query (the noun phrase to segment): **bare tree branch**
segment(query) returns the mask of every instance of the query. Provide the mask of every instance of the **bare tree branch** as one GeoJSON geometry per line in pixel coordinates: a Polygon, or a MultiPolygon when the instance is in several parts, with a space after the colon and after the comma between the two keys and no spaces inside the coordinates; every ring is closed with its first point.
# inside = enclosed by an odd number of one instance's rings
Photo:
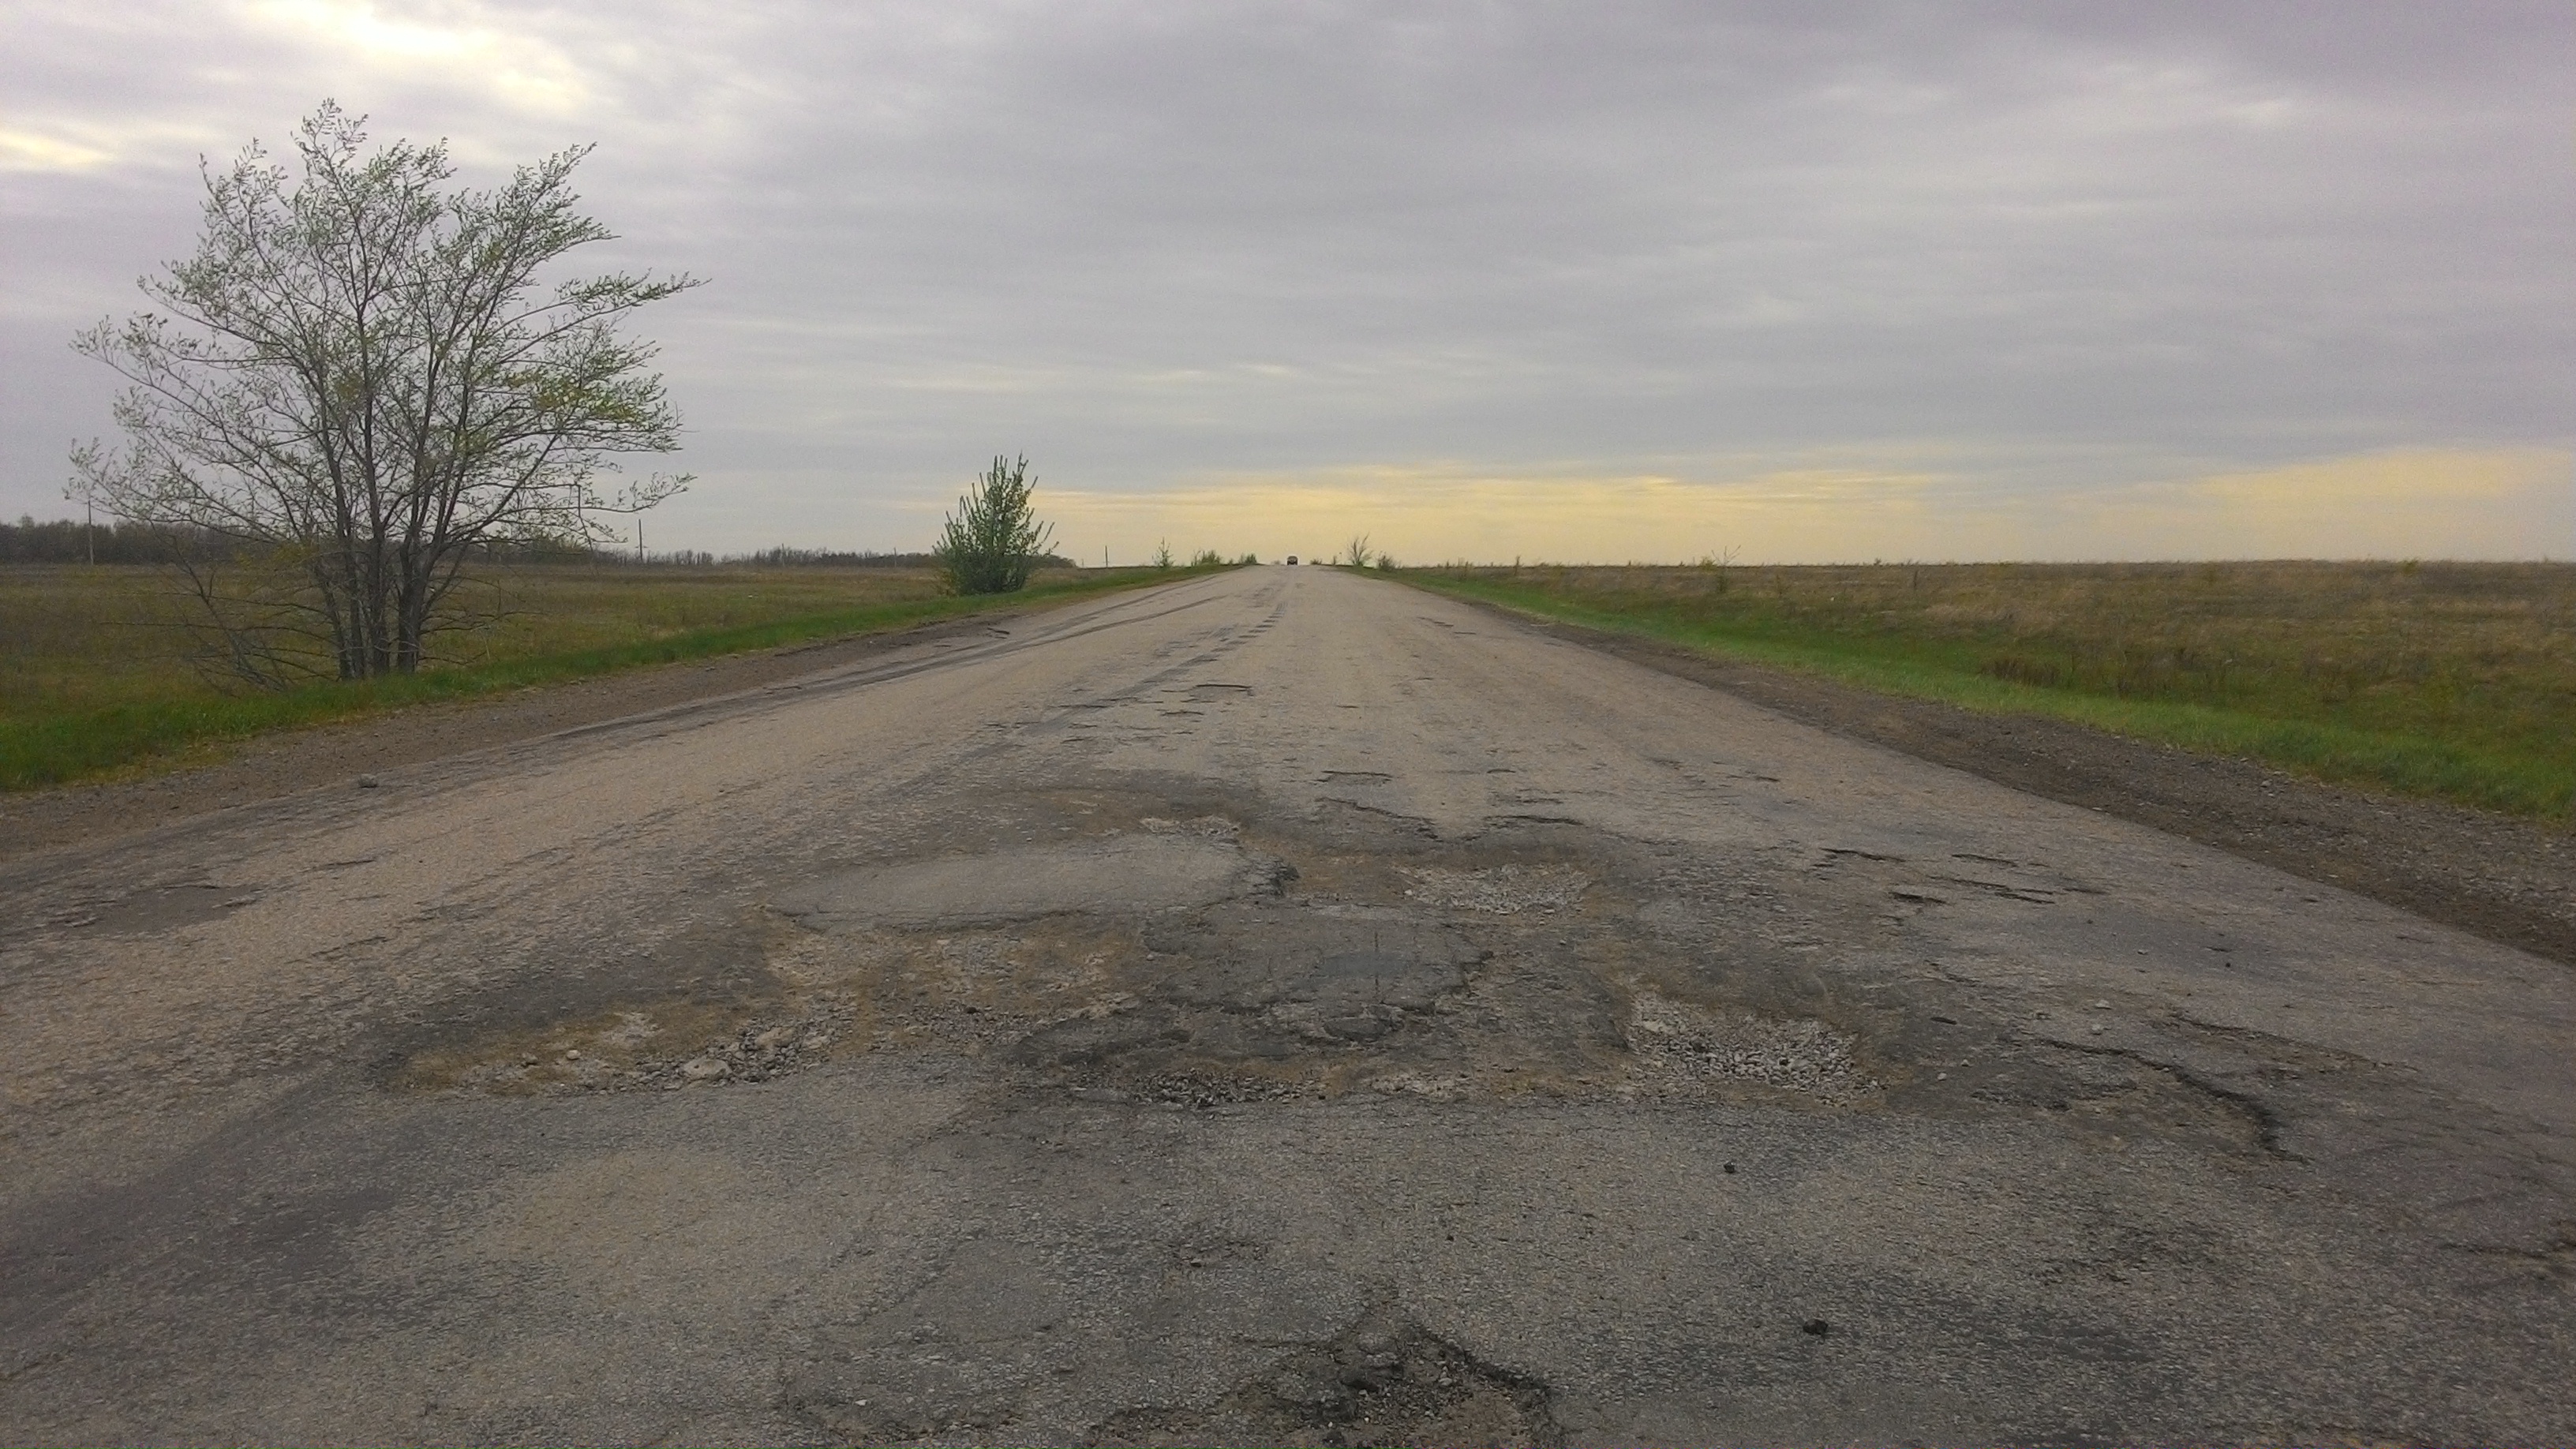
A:
{"type": "Polygon", "coordinates": [[[139,284],[156,309],[82,332],[75,348],[115,368],[129,384],[114,407],[125,445],[74,450],[75,489],[125,520],[200,530],[292,562],[301,582],[291,591],[214,566],[189,576],[232,675],[274,685],[291,673],[285,640],[316,629],[340,678],[416,670],[469,554],[486,544],[610,542],[604,518],[652,507],[686,488],[689,477],[659,475],[602,493],[615,455],[673,450],[680,426],[659,375],[646,371],[657,349],[620,331],[631,312],[701,284],[697,278],[619,273],[568,280],[540,293],[538,274],[573,250],[613,235],[581,211],[569,180],[589,148],[577,146],[524,168],[497,190],[453,189],[446,148],[398,141],[369,153],[362,121],[325,102],[296,132],[300,181],[254,143],[225,172],[206,168],[205,224],[195,254],[139,284]]]}

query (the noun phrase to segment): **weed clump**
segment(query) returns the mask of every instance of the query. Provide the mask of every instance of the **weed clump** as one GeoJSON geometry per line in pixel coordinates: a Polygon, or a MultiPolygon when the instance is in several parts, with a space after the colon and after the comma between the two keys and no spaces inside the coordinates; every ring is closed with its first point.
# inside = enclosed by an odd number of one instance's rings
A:
{"type": "Polygon", "coordinates": [[[956,510],[945,518],[942,538],[933,552],[951,593],[962,595],[1018,592],[1048,555],[1053,529],[1035,518],[1026,457],[1011,460],[996,455],[991,466],[960,499],[956,510]]]}

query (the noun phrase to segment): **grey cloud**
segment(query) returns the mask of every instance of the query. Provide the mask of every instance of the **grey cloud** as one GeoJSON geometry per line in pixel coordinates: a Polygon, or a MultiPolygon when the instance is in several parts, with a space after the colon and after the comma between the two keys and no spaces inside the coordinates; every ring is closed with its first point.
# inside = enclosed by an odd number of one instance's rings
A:
{"type": "MultiPolygon", "coordinates": [[[[101,37],[57,16],[35,58],[6,62],[34,115],[166,117],[172,133],[279,134],[326,89],[400,134],[460,136],[460,154],[520,155],[596,138],[588,189],[628,259],[717,278],[651,323],[696,430],[687,463],[708,480],[672,523],[719,547],[805,534],[885,545],[922,526],[894,502],[942,496],[984,454],[1027,449],[1057,482],[1143,486],[1220,473],[1455,458],[1491,468],[1678,465],[1713,455],[1939,443],[2007,487],[2065,487],[2410,444],[2565,444],[2575,294],[2564,252],[2576,208],[2565,151],[2576,21],[2560,6],[2399,3],[2317,6],[1298,5],[606,7],[513,15],[586,68],[582,106],[558,115],[455,76],[306,58],[266,83],[243,82],[282,41],[240,26],[105,61],[101,37]]],[[[83,173],[3,176],[13,287],[0,338],[8,382],[0,509],[44,508],[67,435],[104,427],[103,383],[63,378],[67,324],[130,306],[129,277],[185,240],[194,197],[161,155],[83,173]]]]}

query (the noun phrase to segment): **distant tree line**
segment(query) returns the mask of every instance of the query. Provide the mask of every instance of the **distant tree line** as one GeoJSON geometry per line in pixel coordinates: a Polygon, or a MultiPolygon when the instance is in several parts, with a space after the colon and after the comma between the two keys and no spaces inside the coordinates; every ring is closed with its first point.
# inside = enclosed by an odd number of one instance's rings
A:
{"type": "MultiPolygon", "coordinates": [[[[76,520],[39,521],[23,514],[15,524],[0,522],[0,563],[196,564],[234,561],[263,553],[265,548],[211,529],[110,519],[93,523],[76,520]]],[[[571,544],[539,541],[491,541],[472,549],[472,557],[485,561],[530,562],[633,561],[630,555],[571,544]]]]}
{"type": "Polygon", "coordinates": [[[782,545],[743,555],[730,556],[722,561],[762,566],[922,568],[936,566],[936,557],[928,552],[845,551],[795,548],[782,545]]]}
{"type": "Polygon", "coordinates": [[[211,531],[175,526],[108,521],[91,524],[78,520],[40,521],[24,515],[14,524],[0,522],[0,563],[62,563],[169,564],[184,560],[231,557],[233,544],[211,531]]]}
{"type": "MultiPolygon", "coordinates": [[[[40,522],[28,515],[13,523],[0,522],[0,564],[40,563],[161,564],[226,561],[242,556],[243,545],[216,532],[179,526],[104,520],[91,525],[75,519],[40,522]]],[[[572,541],[490,540],[476,546],[469,556],[477,562],[666,567],[754,566],[758,567],[931,568],[939,566],[939,556],[927,551],[851,551],[778,546],[742,554],[720,555],[700,550],[655,551],[642,557],[618,547],[587,547],[572,541]]],[[[1050,553],[1037,559],[1041,567],[1074,567],[1072,561],[1050,553]]]]}

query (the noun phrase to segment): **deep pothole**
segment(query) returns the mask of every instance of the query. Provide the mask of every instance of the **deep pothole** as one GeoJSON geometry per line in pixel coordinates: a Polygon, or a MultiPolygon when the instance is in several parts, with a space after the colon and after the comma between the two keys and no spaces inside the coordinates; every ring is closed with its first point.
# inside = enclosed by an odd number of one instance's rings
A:
{"type": "Polygon", "coordinates": [[[1242,849],[1232,821],[1211,817],[1190,820],[1144,819],[1139,830],[977,854],[932,857],[871,865],[780,890],[770,904],[775,911],[812,931],[825,934],[950,929],[1075,913],[1149,913],[1202,907],[1244,895],[1275,894],[1295,874],[1275,858],[1242,849]]]}
{"type": "Polygon", "coordinates": [[[1545,1383],[1494,1365],[1402,1316],[1376,1313],[1328,1342],[1297,1347],[1208,1406],[1130,1408],[1098,1425],[1092,1442],[1110,1445],[1179,1445],[1217,1443],[1422,1446],[1479,1445],[1535,1449],[1564,1442],[1545,1383]]]}
{"type": "Polygon", "coordinates": [[[678,1089],[770,1080],[814,1065],[845,1035],[853,1013],[846,994],[820,992],[808,999],[737,1004],[686,1002],[645,1004],[534,1028],[502,1031],[413,1053],[393,1074],[390,1085],[407,1091],[457,1091],[501,1095],[678,1089]]]}
{"type": "Polygon", "coordinates": [[[1431,907],[1474,911],[1496,915],[1549,914],[1576,906],[1593,880],[1587,872],[1570,866],[1505,864],[1497,867],[1472,869],[1426,866],[1399,866],[1397,872],[1412,882],[1405,895],[1431,907]]]}
{"type": "MultiPolygon", "coordinates": [[[[1666,933],[1643,929],[1636,903],[1605,887],[1593,864],[1462,846],[1398,858],[1264,835],[1222,815],[1136,815],[1104,834],[1087,804],[1083,838],[972,855],[883,863],[783,890],[772,898],[785,932],[768,956],[770,970],[796,990],[837,992],[851,1004],[838,1051],[934,1051],[990,1060],[1037,1082],[1098,1099],[1194,1108],[1365,1091],[1431,1097],[1755,1095],[1822,1105],[1846,1104],[1875,1086],[1855,1035],[1823,1021],[1699,1002],[1728,993],[1666,933]]],[[[680,1069],[738,1081],[757,1065],[721,1052],[680,1069]]]]}
{"type": "Polygon", "coordinates": [[[1648,989],[1634,993],[1626,1033],[1628,1047],[1646,1073],[1701,1084],[1751,1086],[1807,1095],[1828,1103],[1847,1103],[1880,1085],[1862,1069],[1858,1038],[1817,1019],[1767,1016],[1737,1009],[1686,1002],[1648,989]]]}
{"type": "Polygon", "coordinates": [[[1009,1048],[1009,1060],[1095,1092],[1125,1092],[1197,1106],[1338,1089],[1335,1070],[1359,1057],[1416,1050],[1487,952],[1457,931],[1383,911],[1322,912],[1278,907],[1228,907],[1152,923],[1141,935],[1137,956],[1120,963],[1108,1009],[1078,1012],[1029,1031],[1009,1048]]]}

